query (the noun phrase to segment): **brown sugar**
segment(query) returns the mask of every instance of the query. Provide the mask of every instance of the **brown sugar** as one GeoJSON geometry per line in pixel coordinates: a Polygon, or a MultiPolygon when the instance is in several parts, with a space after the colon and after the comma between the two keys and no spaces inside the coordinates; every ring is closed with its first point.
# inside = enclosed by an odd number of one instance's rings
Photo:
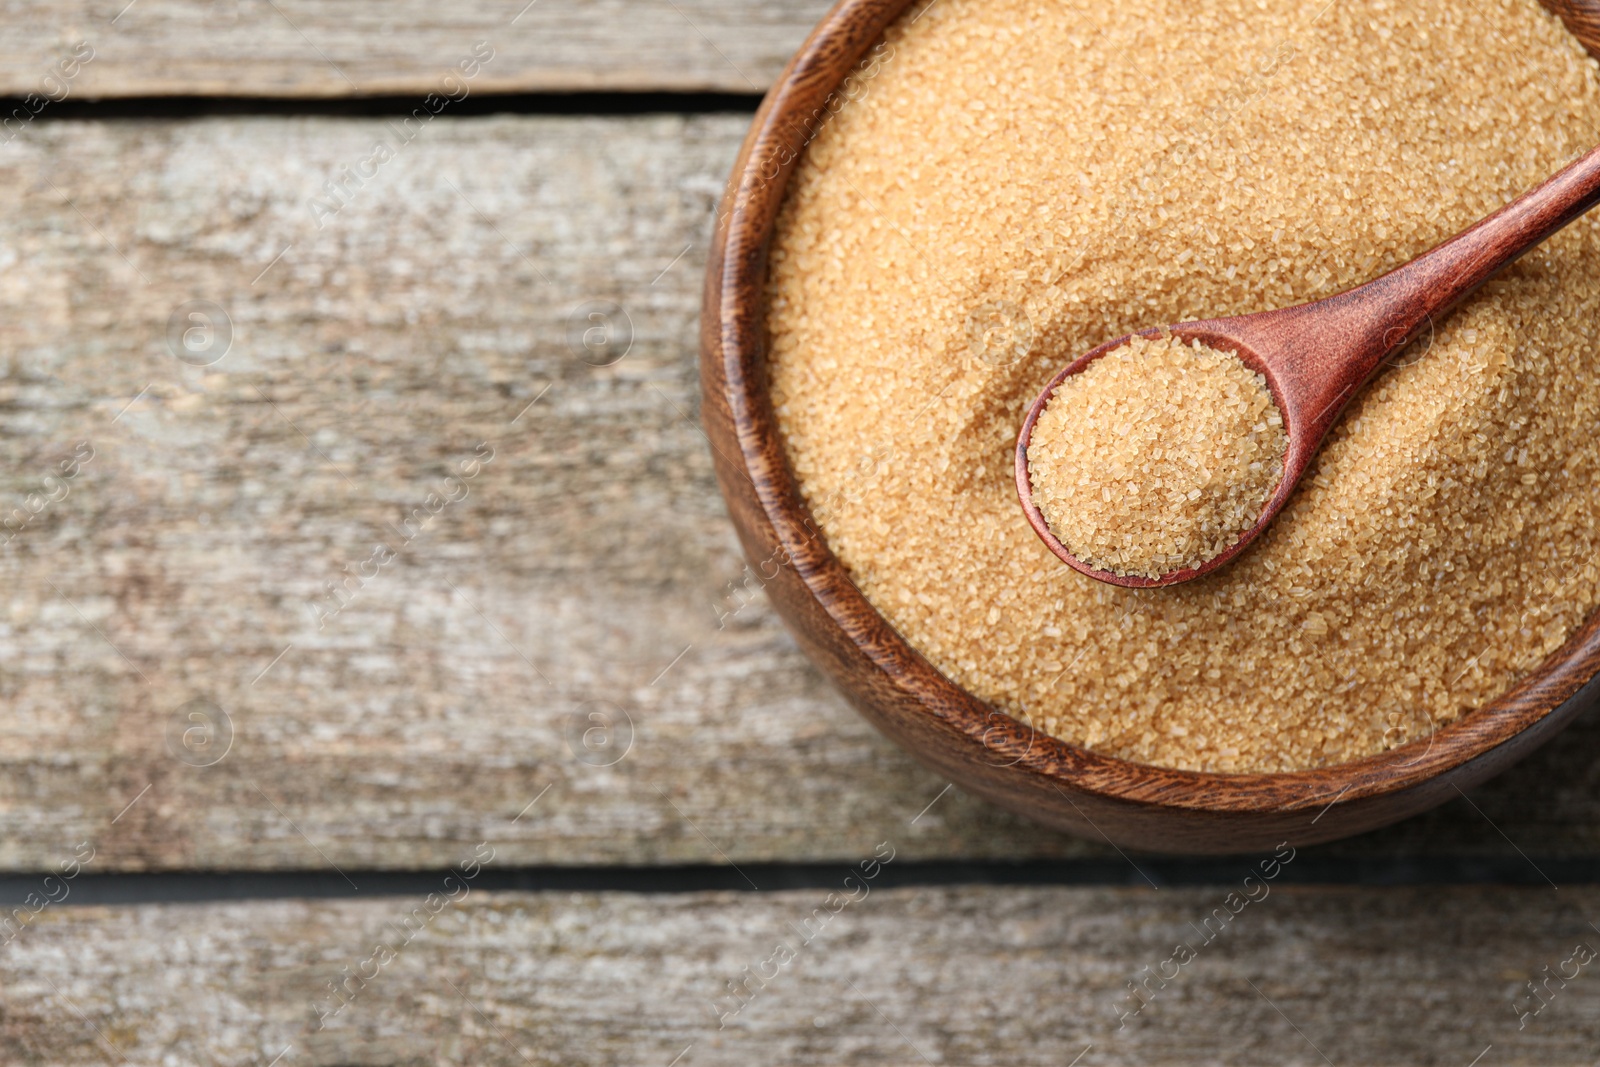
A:
{"type": "Polygon", "coordinates": [[[1106,754],[1170,767],[1240,772],[1304,769],[1348,760],[1419,738],[1500,695],[1570,636],[1600,600],[1600,372],[1600,225],[1591,214],[1518,262],[1402,354],[1345,411],[1286,508],[1240,558],[1209,578],[1165,589],[1117,589],[1072,571],[1047,550],[1023,519],[1012,474],[1014,441],[1028,404],[1063,365],[1106,340],[1162,324],[1264,310],[1328,296],[1402,264],[1527,190],[1600,140],[1600,71],[1558,21],[1532,0],[1340,0],[1156,0],[941,0],[889,28],[895,58],[818,133],[793,175],[770,254],[770,388],[793,468],[833,550],[884,618],[958,686],[1041,730],[1106,754]]]}
{"type": "Polygon", "coordinates": [[[1169,335],[1152,338],[1134,337],[1064,380],[1051,394],[1032,430],[1027,455],[1033,499],[1058,540],[1078,559],[1104,572],[1154,578],[1203,563],[1233,545],[1256,521],[1279,482],[1287,440],[1282,419],[1263,376],[1247,368],[1236,355],[1169,335]]]}

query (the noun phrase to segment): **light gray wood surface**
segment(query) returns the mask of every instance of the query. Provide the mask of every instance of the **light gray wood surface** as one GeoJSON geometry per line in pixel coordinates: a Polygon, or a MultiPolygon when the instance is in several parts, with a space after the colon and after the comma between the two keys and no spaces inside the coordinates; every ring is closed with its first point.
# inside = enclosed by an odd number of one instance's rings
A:
{"type": "MultiPolygon", "coordinates": [[[[1525,983],[1600,941],[1600,891],[1590,888],[1271,889],[1206,946],[1197,930],[1235,883],[1200,889],[1012,888],[891,889],[842,877],[886,842],[899,866],[926,859],[1135,858],[1038,829],[960,794],[873,733],[805,663],[744,574],[695,424],[694,324],[710,214],[749,115],[636,118],[461,118],[447,108],[412,140],[381,119],[277,118],[27,123],[0,152],[0,871],[279,870],[447,867],[492,846],[490,869],[529,864],[632,865],[644,890],[657,863],[734,864],[764,891],[762,861],[839,863],[844,905],[826,889],[732,894],[469,893],[456,904],[416,897],[84,907],[80,882],[40,875],[32,920],[0,917],[0,1064],[303,1064],[748,1064],[1592,1064],[1600,1039],[1600,984],[1590,963],[1535,1016],[1525,983]],[[168,324],[193,300],[223,307],[232,344],[205,368],[175,358],[168,324]],[[612,366],[584,362],[583,312],[599,301],[626,309],[634,343],[612,366]],[[1181,939],[1200,952],[1124,1029],[1127,983],[1168,959],[1181,939]],[[326,586],[382,544],[395,554],[329,618],[326,586]],[[482,443],[494,450],[456,500],[429,517],[428,500],[482,443]],[[769,967],[780,941],[797,952],[735,1015],[728,985],[769,967]],[[371,970],[379,943],[395,952],[335,1015],[328,983],[371,970]],[[368,180],[350,179],[381,142],[394,152],[368,180]]],[[[299,98],[426,93],[481,40],[495,48],[468,91],[763,89],[825,6],[711,1],[425,5],[255,0],[28,3],[0,19],[0,93],[25,94],[82,38],[97,51],[69,83],[69,100],[169,94],[299,98]]],[[[1378,834],[1298,855],[1296,863],[1453,855],[1559,873],[1549,857],[1600,855],[1600,718],[1587,717],[1549,748],[1462,801],[1378,834]]]]}
{"type": "Polygon", "coordinates": [[[901,1064],[1109,1065],[1290,1064],[1590,1065],[1600,1041],[1600,963],[1568,964],[1540,1010],[1524,984],[1600,943],[1588,920],[1600,913],[1600,892],[1539,889],[1288,890],[1252,883],[1257,900],[1226,921],[1228,889],[879,889],[843,880],[856,902],[841,904],[824,890],[753,894],[469,894],[424,921],[428,905],[417,898],[95,908],[49,907],[0,954],[0,1054],[8,1063],[265,1065],[536,1064],[606,1065],[901,1064]],[[1126,985],[1151,973],[1175,975],[1135,1016],[1126,985]],[[1195,955],[1180,966],[1165,964],[1183,942],[1195,955]],[[327,991],[350,974],[344,1006],[327,991]],[[729,982],[746,983],[743,1006],[727,991],[729,982]]]}
{"type": "MultiPolygon", "coordinates": [[[[754,593],[730,594],[742,571],[697,426],[692,340],[710,208],[747,117],[473,120],[435,124],[403,148],[332,218],[311,214],[324,181],[395,133],[381,121],[256,119],[38,126],[0,158],[4,449],[8,513],[85,440],[95,456],[5,549],[0,672],[10,713],[0,721],[0,863],[25,870],[47,866],[61,842],[94,839],[105,867],[434,867],[539,796],[545,819],[504,842],[504,855],[524,863],[642,863],[830,856],[862,847],[884,822],[906,822],[944,787],[878,738],[809,671],[754,593]],[[228,308],[232,348],[207,369],[180,363],[165,337],[173,309],[197,299],[228,308]],[[590,367],[568,342],[570,313],[594,300],[620,302],[633,323],[633,348],[615,366],[590,367]],[[192,766],[172,754],[193,699],[214,700],[233,724],[233,746],[214,766],[192,766]],[[586,701],[624,708],[633,742],[624,759],[584,748],[586,701]],[[495,457],[407,544],[404,523],[483,442],[495,457]],[[319,619],[327,584],[367,560],[381,541],[397,554],[334,618],[319,619]]],[[[1028,853],[1042,834],[952,794],[919,821],[914,852],[1028,853]]]]}
{"type": "MultiPolygon", "coordinates": [[[[97,869],[434,868],[496,826],[503,864],[803,861],[854,856],[892,830],[906,858],[1110,856],[1105,846],[1048,833],[951,790],[869,729],[804,662],[744,575],[697,425],[693,337],[709,215],[747,116],[483,119],[436,123],[403,148],[334,215],[311,212],[324,181],[396,134],[381,120],[256,118],[39,125],[0,154],[0,520],[42,506],[0,551],[0,699],[0,869],[44,870],[74,841],[94,841],[97,869]],[[209,368],[178,361],[166,336],[175,308],[202,299],[228,309],[232,347],[209,368]],[[633,346],[618,363],[592,367],[568,333],[571,312],[593,301],[616,301],[632,320],[633,346]],[[320,619],[328,583],[357,572],[381,543],[395,554],[337,615],[320,619]],[[485,442],[493,452],[459,500],[429,518],[427,498],[485,442]],[[232,724],[231,748],[208,740],[191,700],[211,700],[232,724]],[[47,481],[85,440],[95,452],[72,479],[47,481]],[[503,826],[536,798],[541,819],[503,826]],[[586,719],[596,709],[617,719],[610,735],[586,719]]],[[[1338,848],[1351,854],[1594,854],[1600,724],[1591,720],[1466,802],[1338,848]]]]}
{"type": "Polygon", "coordinates": [[[374,3],[355,0],[29,0],[8,5],[0,33],[0,93],[15,96],[38,91],[47,71],[79,41],[88,41],[94,57],[69,84],[70,95],[82,99],[171,95],[306,98],[422,94],[439,89],[442,77],[485,41],[494,56],[468,84],[469,93],[593,90],[763,92],[829,5],[822,0],[751,3],[746,0],[470,0],[443,4],[414,1],[374,3]]]}

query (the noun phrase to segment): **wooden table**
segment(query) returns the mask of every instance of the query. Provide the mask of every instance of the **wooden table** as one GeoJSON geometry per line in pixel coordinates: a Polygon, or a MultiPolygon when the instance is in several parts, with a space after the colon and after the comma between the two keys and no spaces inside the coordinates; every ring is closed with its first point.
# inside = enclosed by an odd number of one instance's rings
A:
{"type": "Polygon", "coordinates": [[[1600,1045],[1600,978],[1577,946],[1600,946],[1600,723],[1591,718],[1512,772],[1434,813],[1373,835],[1296,854],[1249,904],[1230,910],[1262,856],[1192,862],[1138,856],[1040,830],[953,790],[870,731],[804,662],[744,575],[696,421],[695,324],[710,215],[755,101],[824,6],[816,0],[597,0],[591,3],[17,0],[0,29],[3,92],[69,94],[0,132],[0,438],[6,447],[0,636],[0,865],[13,918],[0,937],[0,1062],[37,1064],[1084,1064],[1592,1064],[1600,1045]],[[95,56],[64,77],[79,39],[95,56]],[[611,348],[583,343],[598,322],[611,348]]]}

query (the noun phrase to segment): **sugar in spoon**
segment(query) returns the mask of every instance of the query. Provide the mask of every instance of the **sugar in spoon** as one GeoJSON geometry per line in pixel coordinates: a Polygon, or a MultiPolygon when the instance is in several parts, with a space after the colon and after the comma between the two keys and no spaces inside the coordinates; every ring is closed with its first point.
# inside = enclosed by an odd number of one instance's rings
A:
{"type": "Polygon", "coordinates": [[[1109,584],[1136,588],[1166,586],[1193,580],[1216,571],[1243,552],[1284,507],[1342,409],[1387,360],[1502,269],[1600,203],[1600,151],[1597,147],[1527,194],[1426,253],[1387,274],[1340,294],[1302,305],[1234,317],[1189,322],[1127,335],[1102,345],[1076,359],[1053,377],[1029,408],[1015,450],[1016,485],[1027,520],[1051,551],[1075,570],[1109,584]],[[1229,546],[1200,563],[1154,577],[1105,571],[1075,556],[1056,536],[1034,499],[1028,459],[1030,441],[1039,418],[1061,383],[1137,337],[1155,338],[1169,333],[1182,341],[1236,354],[1243,365],[1263,376],[1283,420],[1287,442],[1280,480],[1267,498],[1258,519],[1229,546]]]}

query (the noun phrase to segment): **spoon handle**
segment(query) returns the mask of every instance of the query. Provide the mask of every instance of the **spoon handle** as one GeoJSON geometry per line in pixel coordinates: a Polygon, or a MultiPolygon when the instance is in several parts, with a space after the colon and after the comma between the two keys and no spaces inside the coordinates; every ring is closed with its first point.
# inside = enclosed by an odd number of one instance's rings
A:
{"type": "Polygon", "coordinates": [[[1279,398],[1292,429],[1290,452],[1285,461],[1285,481],[1292,481],[1309,464],[1322,437],[1344,404],[1391,356],[1511,262],[1600,203],[1600,150],[1598,146],[1527,194],[1416,259],[1379,278],[1324,300],[1229,320],[1201,323],[1262,352],[1271,352],[1275,375],[1284,394],[1279,398]]]}
{"type": "Polygon", "coordinates": [[[1600,147],[1596,147],[1531,191],[1461,233],[1400,268],[1344,295],[1368,303],[1383,331],[1383,350],[1372,363],[1374,368],[1504,268],[1600,203],[1600,147]]]}

